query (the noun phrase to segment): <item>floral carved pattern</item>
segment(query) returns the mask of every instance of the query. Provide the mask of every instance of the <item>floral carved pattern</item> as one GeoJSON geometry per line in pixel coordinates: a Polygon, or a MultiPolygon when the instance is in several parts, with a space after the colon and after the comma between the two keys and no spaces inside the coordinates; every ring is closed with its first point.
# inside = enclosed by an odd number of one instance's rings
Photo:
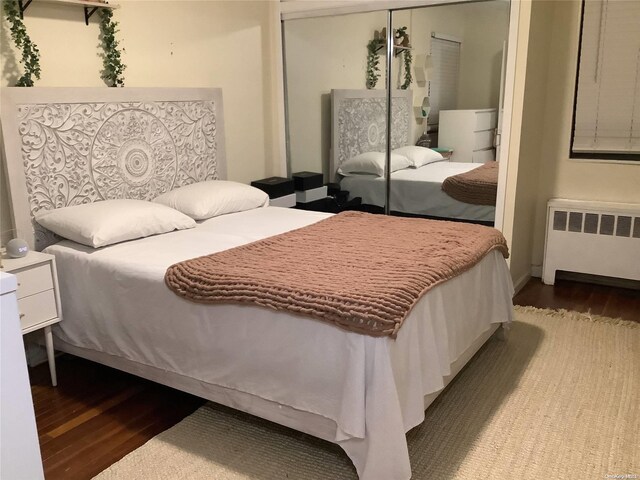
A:
{"type": "MultiPolygon", "coordinates": [[[[216,107],[213,101],[182,101],[178,102],[148,102],[65,104],[32,104],[19,106],[18,110],[22,157],[32,218],[39,211],[117,198],[149,200],[174,188],[200,181],[217,179],[216,107]]],[[[56,240],[50,232],[45,231],[34,222],[36,234],[36,248],[40,249],[56,240]]]]}
{"type": "Polygon", "coordinates": [[[177,156],[176,147],[166,126],[154,116],[142,110],[121,110],[107,119],[100,128],[93,140],[90,157],[93,182],[102,198],[108,199],[129,198],[153,199],[158,193],[170,190],[174,183],[177,171],[177,156]]]}
{"type": "MultiPolygon", "coordinates": [[[[340,102],[338,109],[338,140],[337,144],[338,152],[336,169],[345,161],[361,153],[372,151],[382,152],[386,151],[386,98],[349,98],[340,102]]],[[[407,145],[409,141],[410,129],[409,121],[410,115],[410,108],[409,101],[405,98],[393,98],[392,105],[391,140],[392,149],[407,145]]]]}

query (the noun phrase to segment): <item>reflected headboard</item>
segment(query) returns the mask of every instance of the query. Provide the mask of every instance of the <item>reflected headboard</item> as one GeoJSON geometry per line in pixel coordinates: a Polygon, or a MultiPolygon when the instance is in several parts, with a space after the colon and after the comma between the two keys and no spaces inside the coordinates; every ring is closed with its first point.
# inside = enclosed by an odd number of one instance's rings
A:
{"type": "Polygon", "coordinates": [[[31,248],[41,250],[59,239],[36,223],[33,216],[39,211],[109,199],[131,199],[150,200],[162,193],[198,181],[226,178],[222,89],[114,88],[2,88],[1,114],[6,163],[14,223],[18,235],[29,243],[31,248]]]}
{"type": "MultiPolygon", "coordinates": [[[[386,152],[386,90],[333,89],[331,93],[331,115],[332,119],[330,164],[329,175],[332,182],[336,180],[336,171],[344,161],[361,153],[372,151],[386,152]]],[[[412,124],[413,108],[412,104],[413,96],[411,90],[392,90],[392,117],[391,140],[392,150],[412,143],[412,124]]]]}

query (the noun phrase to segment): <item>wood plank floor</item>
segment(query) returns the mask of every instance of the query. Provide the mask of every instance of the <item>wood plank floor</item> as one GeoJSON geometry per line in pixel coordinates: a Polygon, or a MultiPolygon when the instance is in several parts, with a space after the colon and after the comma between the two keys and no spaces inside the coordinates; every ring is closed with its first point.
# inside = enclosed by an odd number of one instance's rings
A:
{"type": "MultiPolygon", "coordinates": [[[[204,400],[109,368],[67,355],[58,358],[58,387],[51,388],[47,365],[40,365],[30,371],[32,390],[46,479],[82,480],[90,478],[138,447],[157,434],[178,422],[204,404],[204,400]]],[[[640,321],[640,291],[609,287],[559,280],[555,286],[545,286],[537,279],[532,279],[514,299],[514,303],[542,308],[563,308],[640,321]]]]}
{"type": "Polygon", "coordinates": [[[613,287],[559,279],[554,286],[544,285],[540,279],[532,278],[514,298],[514,304],[532,306],[540,308],[564,309],[590,313],[615,318],[620,318],[640,322],[640,290],[613,287]]]}
{"type": "Polygon", "coordinates": [[[58,384],[56,388],[51,387],[47,364],[42,365],[30,370],[32,388],[37,424],[46,479],[90,479],[110,465],[193,412],[206,401],[199,398],[101,365],[68,355],[64,355],[57,358],[58,384]]]}

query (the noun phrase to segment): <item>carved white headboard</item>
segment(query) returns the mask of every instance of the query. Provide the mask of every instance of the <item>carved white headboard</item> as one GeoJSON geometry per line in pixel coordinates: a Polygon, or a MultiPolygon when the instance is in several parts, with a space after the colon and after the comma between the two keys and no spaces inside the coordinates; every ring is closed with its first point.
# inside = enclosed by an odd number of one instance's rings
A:
{"type": "MultiPolygon", "coordinates": [[[[369,151],[386,152],[386,90],[333,89],[331,97],[332,119],[330,164],[330,180],[335,181],[336,171],[344,161],[357,155],[369,151]]],[[[392,118],[391,139],[392,149],[410,144],[413,137],[411,131],[413,111],[412,102],[413,95],[411,90],[392,90],[392,118]]]]}
{"type": "Polygon", "coordinates": [[[31,247],[40,250],[57,240],[54,235],[37,224],[33,218],[38,211],[110,199],[135,199],[150,200],[169,190],[199,181],[226,178],[222,93],[219,89],[111,88],[2,88],[1,116],[13,217],[18,236],[28,241],[31,247]]]}

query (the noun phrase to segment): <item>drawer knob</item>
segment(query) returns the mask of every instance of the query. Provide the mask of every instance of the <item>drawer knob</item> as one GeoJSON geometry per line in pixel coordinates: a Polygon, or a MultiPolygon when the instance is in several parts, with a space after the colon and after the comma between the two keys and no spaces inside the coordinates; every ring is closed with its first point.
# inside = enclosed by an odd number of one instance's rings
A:
{"type": "Polygon", "coordinates": [[[25,316],[25,314],[24,313],[20,313],[19,316],[20,318],[24,318],[25,316]]]}

